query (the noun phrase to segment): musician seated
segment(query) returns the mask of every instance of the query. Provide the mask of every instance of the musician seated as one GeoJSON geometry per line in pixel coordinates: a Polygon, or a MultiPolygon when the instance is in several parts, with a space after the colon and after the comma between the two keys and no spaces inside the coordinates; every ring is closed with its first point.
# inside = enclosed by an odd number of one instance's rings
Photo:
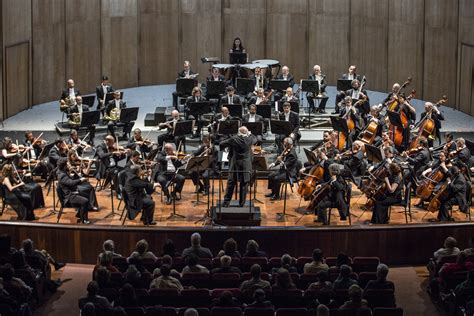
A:
{"type": "Polygon", "coordinates": [[[309,107],[309,111],[316,113],[326,113],[325,109],[328,98],[325,90],[327,85],[325,81],[326,75],[322,74],[320,65],[314,65],[313,69],[313,73],[307,79],[312,80],[318,81],[319,85],[319,91],[315,94],[312,92],[307,92],[306,97],[309,107]],[[315,107],[314,101],[316,97],[320,98],[320,103],[316,110],[315,107]]]}
{"type": "Polygon", "coordinates": [[[166,197],[166,204],[172,204],[172,198],[177,200],[181,200],[181,192],[183,188],[185,181],[185,177],[178,173],[179,169],[177,169],[183,165],[182,161],[178,157],[175,148],[172,143],[166,143],[163,147],[163,151],[157,155],[156,159],[159,164],[159,170],[155,176],[155,182],[159,182],[166,197]],[[174,190],[170,195],[169,189],[174,182],[174,190]]]}
{"type": "Polygon", "coordinates": [[[257,105],[264,104],[269,104],[269,98],[265,95],[265,91],[262,87],[255,92],[255,95],[251,96],[248,100],[248,104],[253,104],[257,105]]]}
{"type": "MultiPolygon", "coordinates": [[[[95,160],[79,157],[74,149],[70,149],[67,155],[68,167],[71,173],[73,173],[75,178],[89,177],[90,169],[95,160]]],[[[94,211],[98,211],[98,204],[95,189],[89,182],[83,182],[76,187],[80,195],[88,199],[89,203],[89,210],[94,211]]]]}
{"type": "Polygon", "coordinates": [[[456,140],[456,151],[450,153],[450,157],[453,157],[453,165],[457,165],[460,171],[464,176],[466,180],[467,190],[467,200],[471,201],[471,185],[472,187],[471,179],[472,173],[471,175],[472,159],[470,149],[466,146],[466,142],[464,138],[461,137],[456,140]]]}
{"type": "MultiPolygon", "coordinates": [[[[434,189],[433,191],[437,191],[440,185],[444,182],[448,172],[448,167],[451,164],[447,161],[445,152],[441,151],[438,156],[438,159],[428,168],[422,172],[420,182],[422,183],[426,181],[433,181],[427,176],[429,175],[434,171],[438,171],[442,173],[443,177],[439,182],[435,184],[434,189]]],[[[421,197],[420,196],[420,201],[415,206],[422,208],[425,208],[424,204],[425,200],[421,197]]]]}
{"type": "Polygon", "coordinates": [[[374,207],[372,216],[371,221],[372,224],[389,224],[389,219],[388,210],[391,205],[400,204],[402,200],[403,184],[403,178],[400,166],[396,163],[393,162],[389,164],[389,176],[384,178],[383,181],[386,189],[385,194],[381,195],[374,203],[374,207]]]}
{"type": "Polygon", "coordinates": [[[329,208],[337,208],[339,212],[341,220],[345,221],[349,215],[349,206],[347,202],[346,196],[348,189],[348,185],[340,173],[340,168],[335,164],[331,164],[329,167],[330,180],[324,184],[322,184],[320,188],[316,189],[316,195],[319,190],[328,190],[326,195],[318,198],[321,199],[314,206],[315,216],[318,216],[313,222],[320,222],[324,225],[328,225],[327,210],[329,208]]]}
{"type": "Polygon", "coordinates": [[[67,88],[63,90],[60,99],[61,107],[63,110],[67,110],[70,106],[74,105],[75,103],[76,96],[82,95],[81,94],[79,90],[75,88],[75,84],[73,79],[68,79],[67,82],[67,88]]]}
{"type": "Polygon", "coordinates": [[[104,179],[106,180],[103,185],[104,187],[111,183],[112,185],[112,189],[116,191],[120,199],[120,191],[119,187],[118,174],[123,168],[118,165],[120,161],[126,158],[126,154],[131,150],[123,148],[116,143],[115,138],[111,135],[107,135],[103,143],[99,144],[96,148],[96,155],[99,159],[100,163],[96,173],[96,179],[104,179]]]}
{"type": "MultiPolygon", "coordinates": [[[[315,152],[317,160],[316,165],[321,165],[324,171],[322,181],[326,182],[330,180],[329,166],[334,163],[333,157],[329,158],[327,154],[331,150],[328,151],[327,147],[323,147],[315,149],[315,152]]],[[[304,167],[299,170],[300,174],[304,176],[308,174],[315,165],[311,165],[309,162],[305,162],[304,167]]]]}
{"type": "Polygon", "coordinates": [[[370,107],[370,113],[367,117],[367,123],[365,127],[362,129],[365,131],[371,122],[375,122],[377,124],[377,128],[375,132],[375,135],[374,140],[372,144],[380,144],[382,141],[382,132],[387,131],[387,126],[385,123],[385,117],[381,114],[380,109],[381,111],[382,105],[380,104],[378,105],[374,105],[370,107]]]}
{"type": "MultiPolygon", "coordinates": [[[[264,123],[264,118],[261,116],[257,114],[257,108],[255,104],[251,104],[249,107],[249,113],[244,115],[242,121],[243,122],[251,122],[264,123]]],[[[255,145],[261,145],[263,139],[262,135],[254,135],[257,139],[257,144],[255,145]]],[[[263,133],[263,128],[262,131],[263,133]]]]}
{"type": "Polygon", "coordinates": [[[411,167],[410,177],[411,177],[409,181],[413,181],[414,187],[416,189],[416,183],[415,179],[417,179],[421,176],[422,172],[428,168],[431,161],[431,156],[430,152],[428,148],[428,143],[426,137],[420,136],[418,143],[418,147],[402,153],[402,157],[407,157],[407,162],[411,167]]]}
{"type": "Polygon", "coordinates": [[[467,183],[466,179],[457,166],[453,166],[449,168],[448,177],[447,181],[448,185],[446,189],[448,195],[440,197],[440,208],[438,214],[438,221],[448,221],[452,219],[449,212],[454,205],[458,205],[461,212],[467,213],[469,209],[469,205],[466,200],[467,192],[467,183]]]}
{"type": "Polygon", "coordinates": [[[299,99],[297,95],[294,94],[293,89],[292,87],[288,87],[285,94],[281,99],[280,101],[281,103],[282,104],[286,102],[294,102],[299,103],[299,99]]]}
{"type": "Polygon", "coordinates": [[[64,139],[60,137],[55,140],[55,144],[50,150],[48,154],[48,168],[51,170],[55,169],[60,158],[66,158],[67,156],[67,152],[68,148],[64,139]]]}
{"type": "Polygon", "coordinates": [[[108,129],[109,134],[115,135],[114,130],[115,126],[123,126],[123,130],[121,139],[125,140],[132,130],[134,122],[121,122],[120,119],[121,111],[127,107],[125,102],[121,99],[121,91],[114,91],[114,99],[110,101],[106,107],[105,112],[104,120],[107,121],[108,129]]]}
{"type": "Polygon", "coordinates": [[[258,90],[262,89],[263,91],[267,91],[269,90],[268,85],[268,81],[264,73],[260,67],[256,67],[254,70],[254,74],[251,77],[254,83],[254,91],[249,93],[247,96],[247,99],[251,99],[253,97],[257,95],[258,90]]]}
{"type": "Polygon", "coordinates": [[[135,150],[139,152],[141,155],[148,154],[151,150],[153,144],[150,139],[144,139],[141,131],[138,127],[133,130],[133,136],[129,138],[128,142],[126,146],[128,148],[131,150],[135,150]]]}
{"type": "Polygon", "coordinates": [[[350,179],[358,186],[361,184],[358,178],[365,175],[367,168],[367,163],[364,156],[364,150],[363,152],[364,144],[360,141],[355,141],[352,145],[352,149],[346,152],[341,154],[339,159],[344,166],[344,168],[342,172],[342,176],[350,179]]]}
{"type": "Polygon", "coordinates": [[[186,101],[185,112],[189,120],[193,120],[197,126],[197,129],[195,134],[193,134],[193,138],[199,138],[201,134],[201,130],[203,126],[203,121],[201,117],[196,117],[191,113],[189,112],[192,110],[190,104],[193,102],[201,102],[206,101],[206,98],[202,96],[202,92],[200,88],[198,87],[194,87],[192,91],[192,96],[188,97],[186,101]]]}
{"type": "Polygon", "coordinates": [[[109,80],[107,76],[102,76],[100,86],[99,84],[96,88],[97,106],[97,110],[101,111],[102,115],[104,114],[105,106],[104,102],[107,94],[113,92],[114,92],[114,88],[112,86],[109,82],[109,80]]]}
{"type": "Polygon", "coordinates": [[[124,189],[127,195],[128,217],[132,220],[137,216],[140,211],[142,211],[141,221],[146,225],[156,225],[156,221],[154,221],[154,215],[155,203],[150,195],[154,192],[155,188],[159,186],[159,183],[151,183],[145,179],[143,179],[143,171],[142,167],[138,165],[133,165],[127,175],[124,189]]]}
{"type": "MultiPolygon", "coordinates": [[[[184,61],[183,67],[182,71],[178,73],[177,78],[178,79],[195,79],[195,85],[197,85],[197,80],[194,78],[198,75],[192,71],[191,68],[191,63],[188,61],[184,61]]],[[[172,92],[173,106],[176,110],[177,108],[177,103],[178,97],[182,97],[186,95],[181,95],[176,91],[172,92]]]]}
{"type": "Polygon", "coordinates": [[[181,117],[179,112],[177,110],[173,110],[171,113],[171,117],[169,117],[166,121],[166,122],[161,123],[158,125],[159,129],[163,129],[166,128],[167,130],[166,132],[162,134],[157,137],[158,147],[162,148],[164,142],[169,142],[174,141],[175,146],[178,147],[180,143],[184,143],[185,141],[185,136],[174,136],[174,127],[177,121],[178,122],[183,121],[182,117],[181,117]]]}
{"type": "Polygon", "coordinates": [[[61,158],[58,162],[57,179],[58,177],[58,189],[61,190],[64,195],[64,199],[63,202],[72,206],[73,207],[78,208],[79,213],[75,215],[78,217],[78,223],[89,224],[91,223],[88,219],[88,213],[90,209],[90,203],[87,198],[83,196],[79,193],[78,186],[86,181],[85,177],[75,179],[69,174],[70,172],[66,158],[61,158]]]}
{"type": "Polygon", "coordinates": [[[12,164],[8,163],[3,166],[0,177],[0,182],[3,188],[5,202],[9,204],[14,209],[17,214],[17,220],[33,220],[37,219],[34,213],[34,209],[44,207],[45,203],[41,186],[34,182],[25,183],[17,172],[12,164]]]}
{"type": "Polygon", "coordinates": [[[26,154],[26,158],[29,158],[30,164],[33,169],[31,170],[32,175],[40,175],[43,180],[47,178],[48,170],[47,164],[43,161],[40,161],[39,159],[44,148],[47,143],[47,141],[43,139],[35,137],[31,131],[25,131],[25,139],[23,143],[24,147],[32,147],[32,149],[26,154]]]}
{"type": "Polygon", "coordinates": [[[71,129],[69,138],[66,141],[67,147],[70,149],[75,149],[78,155],[81,156],[85,147],[90,147],[87,143],[83,141],[79,138],[77,130],[73,129],[71,129]]]}
{"type": "Polygon", "coordinates": [[[301,138],[301,135],[299,130],[300,124],[299,114],[295,112],[291,111],[291,107],[290,103],[286,102],[283,105],[283,112],[279,114],[279,120],[284,121],[290,122],[290,126],[292,131],[289,135],[275,135],[275,141],[277,145],[279,154],[282,152],[282,147],[283,139],[288,136],[295,142],[301,138]]]}
{"type": "Polygon", "coordinates": [[[235,94],[235,90],[234,87],[229,85],[226,89],[226,95],[224,96],[220,99],[220,106],[231,104],[241,104],[239,96],[235,94]]]}
{"type": "Polygon", "coordinates": [[[284,181],[292,179],[296,179],[297,174],[298,170],[298,158],[295,149],[293,145],[293,140],[290,136],[283,139],[283,151],[281,155],[277,157],[276,161],[269,166],[269,170],[270,169],[276,166],[280,168],[271,172],[268,177],[268,187],[271,191],[271,193],[265,195],[265,197],[270,197],[272,201],[280,199],[280,189],[281,185],[284,181]]]}
{"type": "Polygon", "coordinates": [[[70,121],[70,125],[79,126],[81,122],[82,114],[83,112],[87,112],[90,110],[88,105],[82,103],[82,100],[83,101],[81,96],[76,96],[75,100],[76,100],[75,104],[68,108],[68,116],[70,121]]]}
{"type": "Polygon", "coordinates": [[[361,129],[360,122],[360,114],[357,108],[354,107],[351,97],[348,96],[343,99],[344,106],[341,106],[339,116],[346,119],[347,122],[352,121],[354,126],[352,131],[348,125],[348,133],[346,141],[346,148],[350,148],[352,146],[352,142],[356,140],[359,134],[361,129]]]}
{"type": "Polygon", "coordinates": [[[193,183],[196,188],[196,192],[203,193],[208,196],[209,192],[209,178],[214,175],[217,169],[218,151],[214,149],[210,142],[210,137],[207,135],[203,137],[202,144],[193,153],[193,157],[200,157],[205,156],[209,157],[209,165],[207,169],[198,171],[192,171],[189,175],[193,183]],[[200,177],[203,177],[201,182],[200,177]]]}
{"type": "Polygon", "coordinates": [[[230,112],[228,108],[224,106],[221,109],[221,113],[217,114],[214,118],[214,122],[212,128],[212,132],[210,129],[209,131],[214,139],[215,144],[218,145],[221,140],[225,139],[229,136],[228,135],[224,135],[219,133],[219,128],[220,122],[229,121],[233,120],[234,119],[231,115],[230,117],[230,112]]]}
{"type": "MultiPolygon", "coordinates": [[[[295,84],[294,79],[294,77],[290,74],[290,70],[288,66],[283,66],[281,70],[283,72],[276,78],[279,80],[284,80],[289,81],[289,83],[288,87],[293,88],[294,84],[295,84]]],[[[275,101],[279,101],[283,96],[283,91],[278,91],[274,93],[274,99],[275,101]]]]}
{"type": "MultiPolygon", "coordinates": [[[[352,80],[356,79],[360,82],[362,78],[361,77],[361,76],[356,73],[357,69],[355,65],[350,65],[348,71],[348,73],[343,74],[340,78],[340,79],[345,80],[352,80]]],[[[346,96],[346,92],[344,91],[339,91],[336,96],[335,103],[335,111],[331,113],[334,114],[339,114],[340,110],[340,103],[344,98],[346,96]]]]}

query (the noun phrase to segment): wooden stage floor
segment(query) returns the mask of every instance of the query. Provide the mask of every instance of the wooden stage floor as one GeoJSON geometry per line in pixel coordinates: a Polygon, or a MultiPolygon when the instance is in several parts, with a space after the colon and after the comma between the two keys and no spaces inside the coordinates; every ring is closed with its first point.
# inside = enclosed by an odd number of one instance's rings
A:
{"type": "MultiPolygon", "coordinates": [[[[312,222],[316,219],[313,214],[303,216],[307,202],[301,200],[296,192],[296,185],[293,194],[288,188],[288,195],[286,213],[294,215],[280,219],[277,213],[283,212],[284,200],[273,201],[263,196],[270,191],[266,190],[267,180],[262,179],[258,182],[256,198],[263,202],[254,204],[260,207],[261,213],[261,226],[266,227],[317,227],[322,224],[312,222]]],[[[207,204],[194,206],[192,201],[197,198],[191,180],[187,178],[182,194],[182,200],[176,202],[176,213],[183,215],[186,218],[167,219],[173,210],[173,207],[162,202],[159,193],[154,193],[153,198],[156,204],[154,218],[157,222],[157,227],[198,227],[203,226],[202,222],[195,223],[206,213],[207,204]]],[[[121,225],[120,214],[117,210],[119,200],[114,198],[115,211],[118,215],[108,216],[111,212],[110,190],[97,191],[97,196],[100,208],[98,212],[89,212],[89,218],[93,225],[112,225],[117,226],[121,225]]],[[[351,214],[352,226],[359,227],[368,227],[372,212],[364,212],[361,208],[366,201],[365,195],[361,194],[353,185],[353,190],[350,210],[351,214]]],[[[413,205],[418,202],[418,198],[412,198],[412,221],[408,224],[426,224],[432,222],[436,219],[437,213],[430,213],[413,205]]],[[[56,215],[49,215],[52,205],[52,192],[46,197],[46,188],[43,189],[47,207],[35,210],[35,214],[39,219],[33,222],[44,223],[56,223],[56,215]]],[[[390,225],[406,225],[405,216],[402,207],[397,206],[392,208],[390,225]]],[[[60,224],[76,224],[75,210],[66,208],[60,220],[60,224]]],[[[349,226],[349,221],[340,221],[337,210],[332,211],[331,226],[349,226]]],[[[2,216],[0,216],[0,220],[5,221],[16,220],[16,214],[11,208],[7,208],[2,216]]],[[[461,222],[469,220],[466,215],[458,211],[456,206],[453,215],[455,222],[461,222]]],[[[132,226],[144,226],[139,220],[139,215],[134,221],[127,220],[125,225],[132,226]]],[[[201,201],[207,202],[207,196],[200,195],[201,201]]],[[[91,179],[91,184],[95,186],[95,179],[91,179]]],[[[216,191],[215,196],[217,201],[218,195],[216,191]]]]}

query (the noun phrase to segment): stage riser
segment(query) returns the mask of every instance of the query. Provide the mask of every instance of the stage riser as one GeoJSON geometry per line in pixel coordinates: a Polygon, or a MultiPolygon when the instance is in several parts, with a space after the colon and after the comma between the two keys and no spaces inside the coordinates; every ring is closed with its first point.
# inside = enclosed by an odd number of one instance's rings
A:
{"type": "Polygon", "coordinates": [[[144,238],[149,242],[151,251],[160,256],[163,244],[168,238],[173,240],[178,250],[188,247],[191,233],[198,230],[203,238],[203,244],[211,249],[215,255],[222,247],[224,240],[231,237],[237,240],[240,252],[244,253],[247,240],[254,239],[258,241],[262,250],[266,251],[269,256],[279,256],[286,252],[296,256],[310,256],[313,248],[321,248],[325,256],[336,256],[340,251],[352,256],[379,256],[383,262],[392,265],[417,265],[426,263],[436,249],[442,246],[444,239],[448,236],[456,236],[460,248],[468,247],[470,238],[474,235],[474,224],[419,225],[379,227],[381,226],[343,228],[335,227],[314,229],[308,228],[204,228],[200,229],[184,228],[161,229],[124,227],[33,224],[2,222],[0,226],[0,232],[10,234],[15,247],[20,247],[21,241],[26,238],[33,238],[38,249],[46,249],[60,261],[92,264],[96,263],[97,255],[101,250],[103,241],[110,238],[115,241],[117,252],[127,256],[132,252],[137,241],[144,238]]]}

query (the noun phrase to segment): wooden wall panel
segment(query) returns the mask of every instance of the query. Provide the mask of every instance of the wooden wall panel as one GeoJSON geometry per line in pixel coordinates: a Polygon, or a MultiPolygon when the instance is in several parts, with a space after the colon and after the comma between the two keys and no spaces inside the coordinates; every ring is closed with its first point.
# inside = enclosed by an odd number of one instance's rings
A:
{"type": "Polygon", "coordinates": [[[469,70],[472,70],[472,65],[467,58],[471,55],[465,51],[474,46],[474,7],[471,0],[459,0],[459,16],[458,55],[457,96],[457,108],[471,115],[474,115],[474,110],[472,107],[473,97],[474,99],[472,87],[474,74],[472,74],[470,79],[466,78],[469,74],[469,70]],[[469,105],[469,97],[472,97],[470,101],[472,105],[469,105]],[[467,84],[471,81],[471,85],[467,84]]]}
{"type": "Polygon", "coordinates": [[[102,73],[109,76],[110,80],[116,89],[138,86],[138,39],[137,6],[137,0],[102,0],[101,15],[101,32],[102,44],[101,48],[102,54],[102,73]]]}
{"type": "Polygon", "coordinates": [[[312,71],[312,67],[318,63],[327,77],[328,84],[332,85],[336,85],[337,81],[341,74],[345,73],[349,65],[349,39],[350,17],[350,0],[318,0],[316,1],[309,1],[309,52],[309,57],[308,74],[312,71]]]}
{"type": "Polygon", "coordinates": [[[424,61],[424,79],[423,98],[426,100],[439,100],[444,93],[450,101],[449,104],[455,104],[457,57],[457,48],[458,6],[458,0],[449,1],[441,0],[425,0],[425,38],[424,61]]]}
{"type": "Polygon", "coordinates": [[[460,70],[459,79],[458,109],[462,111],[471,115],[474,115],[474,46],[461,45],[460,52],[460,62],[461,66],[460,70]]]}
{"type": "Polygon", "coordinates": [[[64,0],[32,0],[32,12],[33,60],[33,104],[41,103],[54,100],[59,100],[61,93],[65,86],[65,66],[65,23],[64,0]]]}
{"type": "Polygon", "coordinates": [[[267,9],[266,54],[268,58],[274,58],[280,61],[281,65],[288,65],[291,73],[295,76],[295,80],[302,78],[306,78],[308,74],[308,43],[307,39],[308,25],[308,0],[296,0],[292,1],[280,0],[267,1],[267,9]]]}
{"type": "Polygon", "coordinates": [[[175,0],[141,0],[139,3],[139,85],[149,85],[175,82],[177,70],[182,63],[178,60],[179,44],[178,38],[179,30],[179,2],[175,0]]]}
{"type": "Polygon", "coordinates": [[[200,74],[199,80],[203,81],[209,73],[209,65],[201,63],[200,58],[209,56],[222,58],[221,54],[222,48],[222,27],[221,23],[222,1],[218,0],[202,0],[198,1],[190,0],[181,0],[181,15],[180,19],[181,23],[180,46],[180,60],[179,67],[176,72],[181,71],[183,60],[189,60],[192,65],[192,69],[200,74]]]}
{"type": "Polygon", "coordinates": [[[351,64],[355,64],[358,68],[358,73],[367,75],[367,88],[370,89],[384,91],[387,89],[387,44],[388,22],[388,0],[361,0],[357,1],[353,1],[351,5],[350,61],[351,64]]]}
{"type": "Polygon", "coordinates": [[[12,116],[19,112],[29,108],[29,91],[30,87],[28,83],[30,75],[30,46],[29,41],[5,48],[5,76],[6,88],[5,93],[6,117],[12,116]]]}
{"type": "Polygon", "coordinates": [[[96,0],[84,0],[80,1],[74,0],[65,0],[66,32],[66,77],[74,79],[77,86],[83,94],[91,93],[95,92],[95,86],[100,82],[101,72],[101,63],[100,52],[101,42],[100,11],[100,3],[96,0]]]}
{"type": "Polygon", "coordinates": [[[388,76],[387,89],[391,89],[392,84],[396,82],[403,83],[410,75],[413,80],[411,86],[405,91],[411,91],[411,89],[416,89],[418,98],[422,97],[423,93],[423,51],[424,31],[423,33],[424,24],[423,20],[424,14],[424,0],[395,0],[389,2],[388,48],[388,76]]]}
{"type": "Polygon", "coordinates": [[[249,61],[265,58],[266,10],[266,0],[223,0],[223,45],[222,50],[223,62],[227,63],[229,57],[228,53],[235,37],[240,37],[249,55],[249,61]]]}

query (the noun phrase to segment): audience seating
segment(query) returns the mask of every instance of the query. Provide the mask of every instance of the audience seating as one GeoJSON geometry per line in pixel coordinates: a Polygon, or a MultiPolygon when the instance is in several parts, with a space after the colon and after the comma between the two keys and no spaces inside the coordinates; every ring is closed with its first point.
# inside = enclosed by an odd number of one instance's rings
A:
{"type": "Polygon", "coordinates": [[[216,274],[212,274],[211,279],[212,288],[237,288],[240,286],[241,280],[240,275],[237,273],[214,273],[216,274]]]}
{"type": "Polygon", "coordinates": [[[181,282],[183,286],[188,286],[192,285],[196,287],[203,288],[208,288],[210,283],[210,274],[208,273],[184,273],[181,278],[181,282]]]}
{"type": "Polygon", "coordinates": [[[176,289],[150,289],[149,292],[149,296],[146,305],[151,306],[156,305],[160,305],[178,307],[180,302],[179,291],[176,289]]]}
{"type": "Polygon", "coordinates": [[[401,308],[374,308],[373,311],[373,316],[403,316],[403,309],[401,308]]]}
{"type": "Polygon", "coordinates": [[[276,316],[308,316],[308,310],[305,308],[278,308],[276,312],[276,316]]]}
{"type": "Polygon", "coordinates": [[[304,267],[305,264],[308,263],[312,262],[312,257],[299,257],[296,262],[296,266],[299,273],[303,273],[304,267]]]}
{"type": "Polygon", "coordinates": [[[354,257],[353,260],[352,265],[353,271],[357,273],[364,272],[376,272],[377,267],[380,263],[380,259],[377,257],[354,257]]]}
{"type": "Polygon", "coordinates": [[[280,308],[293,308],[300,307],[303,300],[303,291],[298,289],[291,289],[287,290],[272,290],[271,300],[275,307],[280,308]]]}
{"type": "Polygon", "coordinates": [[[274,316],[275,312],[276,311],[272,308],[246,308],[244,311],[244,316],[274,316]]]}
{"type": "Polygon", "coordinates": [[[364,291],[364,297],[368,302],[368,304],[370,308],[382,307],[396,307],[395,302],[395,298],[394,291],[391,289],[382,289],[384,290],[379,289],[375,290],[376,289],[369,289],[371,290],[364,291]]]}
{"type": "Polygon", "coordinates": [[[227,308],[221,307],[213,307],[211,310],[211,316],[241,316],[242,314],[242,309],[238,307],[225,307],[227,308]]]}
{"type": "Polygon", "coordinates": [[[129,307],[124,309],[127,314],[127,316],[144,316],[145,314],[145,310],[141,307],[129,307]]]}
{"type": "Polygon", "coordinates": [[[185,289],[180,293],[181,301],[180,299],[181,305],[181,306],[186,307],[208,307],[211,303],[211,297],[208,289],[185,289]]]}
{"type": "Polygon", "coordinates": [[[268,267],[268,259],[264,257],[243,257],[240,261],[242,271],[246,272],[250,271],[250,267],[254,264],[258,264],[262,267],[262,271],[267,271],[268,267]]]}

